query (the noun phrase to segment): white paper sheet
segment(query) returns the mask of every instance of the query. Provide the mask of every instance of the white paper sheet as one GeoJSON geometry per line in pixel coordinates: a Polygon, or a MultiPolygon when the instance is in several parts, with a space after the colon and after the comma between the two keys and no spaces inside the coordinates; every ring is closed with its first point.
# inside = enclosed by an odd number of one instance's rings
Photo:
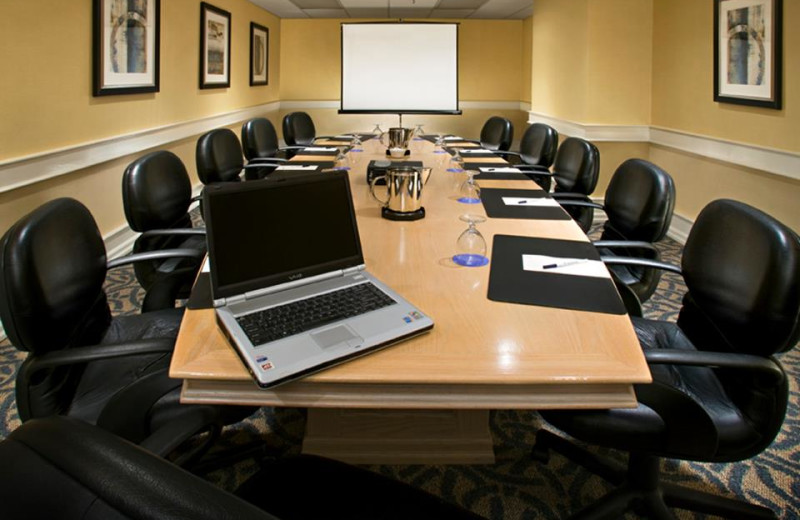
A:
{"type": "Polygon", "coordinates": [[[605,278],[610,278],[610,275],[605,265],[602,261],[583,259],[557,257],[542,255],[537,255],[523,254],[522,259],[523,269],[526,271],[541,272],[554,274],[575,275],[605,278]],[[546,268],[546,266],[556,266],[546,268]]]}
{"type": "Polygon", "coordinates": [[[278,170],[297,170],[312,171],[317,169],[319,165],[283,165],[275,169],[278,170]]]}
{"type": "Polygon", "coordinates": [[[314,152],[337,152],[339,148],[333,147],[307,147],[303,149],[303,151],[314,152]]]}
{"type": "Polygon", "coordinates": [[[463,139],[462,137],[456,136],[448,136],[443,138],[446,141],[462,141],[463,139]]]}
{"type": "Polygon", "coordinates": [[[459,151],[462,155],[467,154],[479,154],[492,155],[492,152],[488,150],[480,149],[460,149],[459,151]]]}
{"type": "Polygon", "coordinates": [[[557,201],[548,197],[533,198],[515,197],[502,197],[504,204],[508,206],[546,207],[555,207],[559,206],[557,201]]]}
{"type": "Polygon", "coordinates": [[[520,169],[513,167],[480,167],[479,170],[483,173],[523,173],[520,169]]]}

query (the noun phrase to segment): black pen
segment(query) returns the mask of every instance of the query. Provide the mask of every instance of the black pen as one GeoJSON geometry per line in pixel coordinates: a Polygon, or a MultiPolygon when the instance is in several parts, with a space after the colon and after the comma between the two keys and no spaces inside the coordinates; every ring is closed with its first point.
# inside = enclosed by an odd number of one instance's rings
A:
{"type": "Polygon", "coordinates": [[[544,269],[551,269],[563,267],[582,263],[590,261],[587,259],[573,259],[575,260],[570,260],[562,262],[544,265],[541,267],[544,269]]]}

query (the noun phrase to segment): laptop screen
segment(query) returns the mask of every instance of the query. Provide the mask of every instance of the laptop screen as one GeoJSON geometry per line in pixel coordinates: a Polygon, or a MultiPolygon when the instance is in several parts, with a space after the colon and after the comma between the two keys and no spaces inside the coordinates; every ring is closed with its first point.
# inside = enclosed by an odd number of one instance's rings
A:
{"type": "Polygon", "coordinates": [[[336,270],[361,265],[363,260],[347,174],[343,172],[297,175],[281,179],[208,185],[204,192],[204,216],[206,224],[213,298],[223,298],[336,270]]]}

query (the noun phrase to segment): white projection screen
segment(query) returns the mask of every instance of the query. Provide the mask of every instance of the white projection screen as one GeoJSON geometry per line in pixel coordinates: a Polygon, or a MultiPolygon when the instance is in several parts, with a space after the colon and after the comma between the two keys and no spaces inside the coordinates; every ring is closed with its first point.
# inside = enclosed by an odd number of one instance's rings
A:
{"type": "Polygon", "coordinates": [[[342,69],[340,113],[395,113],[402,114],[435,113],[458,114],[458,25],[453,23],[343,23],[341,27],[342,69]]]}

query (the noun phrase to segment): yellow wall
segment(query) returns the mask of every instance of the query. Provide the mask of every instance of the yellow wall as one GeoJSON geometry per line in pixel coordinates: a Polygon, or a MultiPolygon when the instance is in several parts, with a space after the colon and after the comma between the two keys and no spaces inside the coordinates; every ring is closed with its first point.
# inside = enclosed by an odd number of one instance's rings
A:
{"type": "Polygon", "coordinates": [[[648,124],[650,115],[652,24],[652,0],[535,0],[533,22],[533,63],[531,104],[533,112],[584,124],[648,124]]]}
{"type": "Polygon", "coordinates": [[[527,17],[523,22],[522,45],[522,63],[521,67],[522,73],[522,78],[520,94],[520,99],[525,102],[531,103],[532,60],[533,42],[533,21],[532,17],[527,17]]]}
{"type": "MultiPolygon", "coordinates": [[[[774,110],[713,102],[713,58],[712,37],[713,11],[710,5],[692,0],[654,0],[653,59],[653,95],[652,126],[800,153],[800,59],[800,34],[792,30],[800,21],[800,1],[784,1],[784,55],[783,110],[774,110]]],[[[692,220],[707,203],[717,198],[726,197],[749,203],[769,213],[794,229],[800,232],[800,181],[653,145],[650,151],[650,158],[672,174],[676,182],[677,194],[676,212],[692,220]]]]}
{"type": "Polygon", "coordinates": [[[652,19],[652,0],[592,0],[588,3],[587,34],[586,108],[583,122],[605,124],[647,125],[650,119],[651,93],[652,19]]]}
{"type": "Polygon", "coordinates": [[[200,1],[192,0],[167,0],[161,2],[161,71],[160,92],[152,94],[92,97],[92,2],[84,0],[11,0],[3,3],[4,13],[0,20],[0,47],[3,51],[3,80],[0,86],[3,113],[0,119],[0,160],[170,124],[264,103],[278,99],[280,23],[277,18],[245,0],[216,0],[214,5],[232,14],[231,69],[231,87],[227,89],[200,90],[198,85],[200,1]],[[270,85],[249,87],[249,25],[252,20],[270,29],[270,85]]]}
{"type": "Polygon", "coordinates": [[[535,0],[532,31],[533,35],[532,62],[533,61],[531,103],[532,111],[570,121],[584,122],[585,118],[587,56],[587,30],[588,0],[535,0]]]}
{"type": "Polygon", "coordinates": [[[713,57],[712,38],[713,10],[710,4],[693,0],[655,0],[654,9],[655,22],[653,36],[653,110],[652,125],[795,152],[800,150],[800,33],[794,29],[800,21],[800,1],[790,0],[783,1],[784,14],[783,27],[784,58],[783,110],[775,110],[713,102],[713,57]]]}
{"type": "MultiPolygon", "coordinates": [[[[11,0],[4,3],[4,16],[0,18],[0,48],[4,49],[3,56],[5,72],[0,86],[0,161],[196,119],[275,101],[279,93],[280,20],[246,0],[216,0],[213,5],[231,12],[232,33],[231,88],[199,90],[199,48],[200,2],[193,0],[166,0],[161,2],[161,69],[160,92],[151,94],[92,97],[92,1],[11,0]],[[249,86],[249,33],[251,20],[270,29],[269,86],[249,86]]],[[[8,228],[14,221],[40,204],[60,196],[76,197],[89,207],[105,235],[125,224],[121,201],[121,175],[125,166],[140,153],[5,193],[0,194],[0,233],[8,228]]],[[[181,156],[194,179],[194,138],[191,143],[177,142],[160,148],[173,150],[181,156]]]]}

